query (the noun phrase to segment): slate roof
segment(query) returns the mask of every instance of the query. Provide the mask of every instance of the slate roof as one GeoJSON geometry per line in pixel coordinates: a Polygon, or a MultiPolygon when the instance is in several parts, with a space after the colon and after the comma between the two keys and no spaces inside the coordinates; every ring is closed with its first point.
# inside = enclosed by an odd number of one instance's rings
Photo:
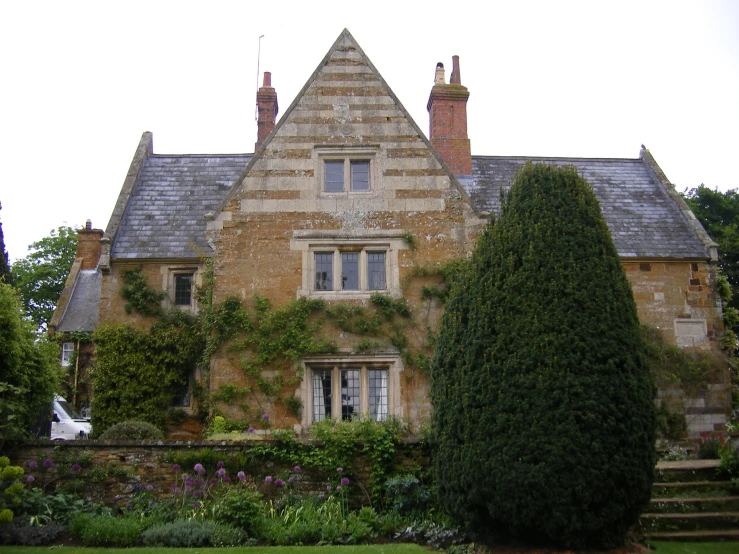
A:
{"type": "MultiPolygon", "coordinates": [[[[708,259],[710,254],[675,203],[642,159],[606,159],[473,156],[473,176],[457,177],[479,212],[498,214],[501,188],[509,188],[518,169],[528,161],[575,165],[592,186],[599,201],[619,254],[623,257],[708,259]]],[[[151,155],[145,161],[126,209],[112,247],[112,259],[137,259],[194,258],[212,255],[212,249],[207,245],[205,215],[216,210],[250,160],[251,154],[235,155],[151,155]]]]}
{"type": "Polygon", "coordinates": [[[206,244],[206,229],[205,214],[215,211],[233,183],[243,170],[251,158],[251,154],[235,155],[151,155],[145,161],[115,237],[111,253],[113,259],[130,258],[148,259],[171,258],[196,258],[212,255],[212,249],[206,244]]]}
{"type": "Polygon", "coordinates": [[[59,324],[56,328],[56,332],[66,332],[83,331],[92,332],[98,323],[99,305],[101,290],[101,273],[97,270],[80,270],[75,283],[73,292],[59,324]]]}
{"type": "Polygon", "coordinates": [[[563,165],[568,164],[576,166],[580,174],[591,184],[600,203],[614,242],[621,257],[694,258],[706,259],[711,255],[677,206],[643,160],[639,159],[536,158],[523,157],[473,156],[473,177],[459,180],[478,209],[484,213],[498,214],[501,188],[508,188],[519,168],[529,161],[563,165]]]}

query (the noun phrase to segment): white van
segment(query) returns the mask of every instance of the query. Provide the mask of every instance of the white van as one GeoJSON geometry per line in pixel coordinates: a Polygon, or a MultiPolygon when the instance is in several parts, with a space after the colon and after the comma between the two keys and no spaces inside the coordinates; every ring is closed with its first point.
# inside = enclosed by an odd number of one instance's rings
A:
{"type": "Polygon", "coordinates": [[[85,419],[62,397],[56,396],[53,403],[53,410],[50,436],[51,440],[71,440],[88,438],[91,431],[91,425],[89,420],[85,419]]]}

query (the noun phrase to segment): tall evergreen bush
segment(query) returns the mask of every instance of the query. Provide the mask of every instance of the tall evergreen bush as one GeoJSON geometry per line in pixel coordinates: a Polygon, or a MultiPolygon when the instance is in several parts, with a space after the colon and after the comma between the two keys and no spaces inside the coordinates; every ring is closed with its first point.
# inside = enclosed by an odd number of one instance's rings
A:
{"type": "Polygon", "coordinates": [[[521,170],[503,202],[500,217],[483,231],[466,272],[453,288],[443,317],[432,372],[433,426],[438,447],[436,462],[439,500],[448,511],[475,528],[570,546],[608,547],[620,544],[649,498],[655,460],[653,386],[647,366],[632,294],[596,199],[588,183],[573,168],[530,163],[521,170]]]}

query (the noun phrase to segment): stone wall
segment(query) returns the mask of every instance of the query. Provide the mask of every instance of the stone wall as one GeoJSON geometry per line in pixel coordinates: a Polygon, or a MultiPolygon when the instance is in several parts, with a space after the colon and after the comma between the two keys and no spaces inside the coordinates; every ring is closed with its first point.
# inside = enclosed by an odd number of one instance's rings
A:
{"type": "MultiPolygon", "coordinates": [[[[288,474],[295,477],[294,488],[303,493],[319,494],[326,491],[327,484],[336,485],[336,473],[327,474],[304,466],[299,473],[292,470],[297,460],[280,461],[249,453],[254,447],[279,446],[275,441],[255,440],[237,443],[220,441],[168,441],[152,442],[83,440],[85,441],[35,441],[6,449],[12,464],[24,466],[26,473],[36,476],[35,486],[45,486],[47,491],[76,487],[83,496],[108,505],[123,505],[136,489],[152,486],[154,495],[163,496],[171,495],[171,486],[184,473],[194,474],[193,467],[181,467],[180,473],[173,470],[173,463],[179,455],[188,455],[192,459],[203,462],[209,478],[216,472],[215,461],[224,460],[230,479],[236,480],[237,471],[244,471],[268,497],[275,493],[274,485],[264,483],[265,476],[281,477],[286,481],[288,474]],[[204,450],[214,451],[211,463],[196,455],[204,450]],[[55,466],[48,471],[42,468],[45,459],[51,459],[55,466]],[[79,473],[72,473],[69,468],[76,463],[83,466],[79,473]],[[33,470],[27,466],[33,459],[39,467],[33,470]]],[[[406,440],[398,447],[394,466],[399,473],[428,468],[430,462],[417,440],[406,440]]],[[[354,457],[352,467],[342,468],[354,485],[352,491],[365,504],[370,502],[363,491],[371,490],[371,460],[364,456],[354,457]]]]}

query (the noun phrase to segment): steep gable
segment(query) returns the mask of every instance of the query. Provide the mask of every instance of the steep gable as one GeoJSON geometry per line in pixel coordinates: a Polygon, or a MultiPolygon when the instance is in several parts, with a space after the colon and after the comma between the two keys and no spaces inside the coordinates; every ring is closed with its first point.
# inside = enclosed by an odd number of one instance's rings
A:
{"type": "Polygon", "coordinates": [[[337,219],[357,221],[361,214],[370,212],[443,211],[448,197],[467,199],[466,194],[416,124],[348,31],[344,30],[269,137],[238,180],[220,207],[228,213],[217,215],[220,221],[228,220],[234,212],[321,212],[334,214],[337,219]],[[369,190],[354,194],[348,182],[342,195],[325,190],[325,160],[366,159],[370,161],[369,190]]]}

